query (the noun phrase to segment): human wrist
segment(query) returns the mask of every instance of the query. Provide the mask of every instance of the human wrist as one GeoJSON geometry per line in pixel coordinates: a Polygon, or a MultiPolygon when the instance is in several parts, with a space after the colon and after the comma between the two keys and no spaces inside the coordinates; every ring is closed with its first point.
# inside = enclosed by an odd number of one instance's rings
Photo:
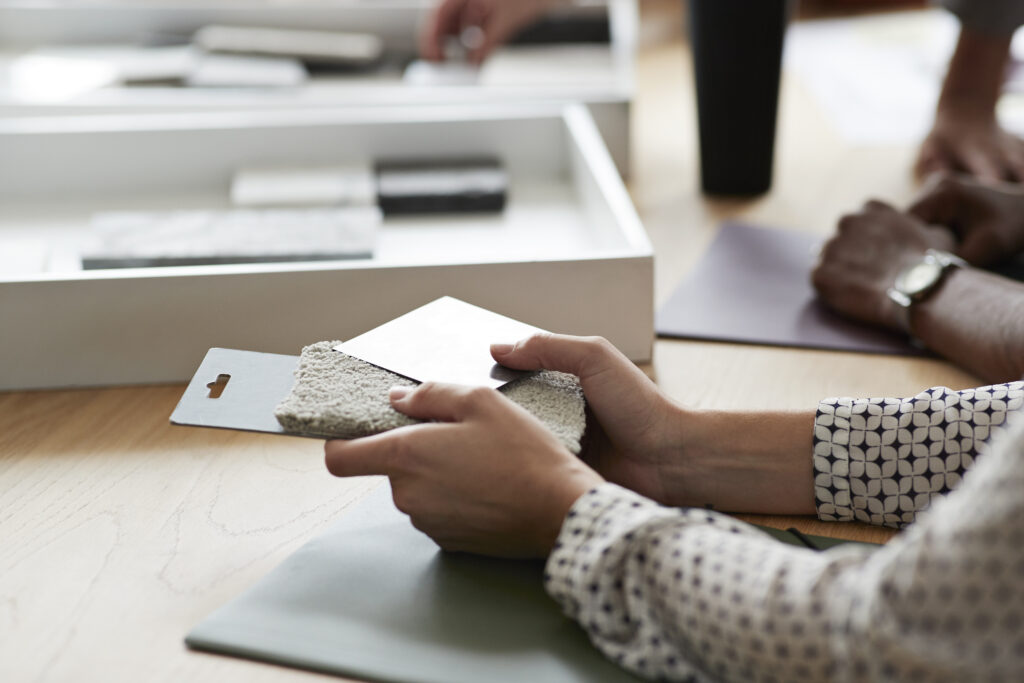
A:
{"type": "Polygon", "coordinates": [[[572,466],[560,476],[551,479],[551,486],[541,495],[546,504],[542,506],[543,512],[536,527],[537,537],[537,546],[541,555],[548,555],[553,549],[571,509],[585,494],[601,485],[604,481],[597,473],[581,464],[572,466]]]}
{"type": "Polygon", "coordinates": [[[678,442],[680,467],[669,485],[674,492],[674,505],[728,510],[729,489],[733,487],[734,476],[748,473],[759,464],[751,458],[748,447],[739,447],[737,436],[730,428],[729,423],[734,416],[726,412],[705,410],[680,410],[680,419],[683,437],[678,442]]]}
{"type": "Polygon", "coordinates": [[[1024,376],[1024,293],[1024,284],[975,268],[956,270],[938,293],[914,314],[919,335],[929,348],[961,365],[987,382],[1001,382],[1014,380],[1024,376]]]}
{"type": "Polygon", "coordinates": [[[681,466],[673,480],[677,495],[673,504],[709,508],[732,512],[809,514],[814,512],[813,496],[812,447],[813,412],[758,412],[684,411],[683,418],[687,434],[682,443],[681,466]]]}
{"type": "Polygon", "coordinates": [[[944,81],[937,108],[937,123],[944,119],[959,120],[995,120],[995,108],[1002,90],[1004,75],[1010,52],[1010,41],[1012,36],[992,36],[977,33],[963,28],[944,81]]]}
{"type": "Polygon", "coordinates": [[[664,505],[675,506],[692,505],[688,494],[696,475],[695,470],[699,471],[701,467],[699,460],[705,453],[703,442],[706,430],[702,420],[703,411],[694,410],[672,402],[667,402],[662,411],[660,421],[649,431],[660,436],[659,441],[650,445],[654,466],[648,477],[649,486],[637,488],[638,492],[664,505]]]}

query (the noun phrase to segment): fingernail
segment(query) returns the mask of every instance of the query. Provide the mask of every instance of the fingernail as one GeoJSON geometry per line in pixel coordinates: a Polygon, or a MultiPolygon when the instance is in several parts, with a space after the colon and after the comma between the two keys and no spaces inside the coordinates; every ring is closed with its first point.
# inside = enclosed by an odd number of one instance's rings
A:
{"type": "Polygon", "coordinates": [[[390,400],[394,401],[402,399],[408,395],[410,389],[409,387],[397,385],[390,388],[389,392],[389,396],[390,400]]]}
{"type": "Polygon", "coordinates": [[[492,354],[499,355],[506,355],[512,352],[514,348],[514,344],[501,343],[497,343],[491,345],[490,349],[492,354]]]}

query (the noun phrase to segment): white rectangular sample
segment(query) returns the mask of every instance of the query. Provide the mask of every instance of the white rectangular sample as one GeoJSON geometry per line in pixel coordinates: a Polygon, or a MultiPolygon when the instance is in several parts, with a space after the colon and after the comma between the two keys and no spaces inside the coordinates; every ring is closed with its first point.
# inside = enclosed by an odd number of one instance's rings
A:
{"type": "Polygon", "coordinates": [[[538,332],[537,328],[448,296],[438,299],[339,345],[335,349],[390,371],[421,382],[430,381],[497,388],[526,374],[497,365],[489,353],[490,343],[512,343],[538,332]]]}
{"type": "Polygon", "coordinates": [[[100,245],[82,255],[84,268],[138,267],[367,258],[372,255],[376,231],[381,221],[381,213],[377,207],[354,207],[341,209],[238,210],[226,211],[185,211],[142,213],[113,213],[99,214],[93,218],[93,230],[100,245]]]}
{"type": "Polygon", "coordinates": [[[543,45],[539,46],[513,46],[501,48],[485,61],[480,69],[479,80],[481,85],[493,87],[514,86],[518,87],[539,88],[555,86],[568,87],[596,87],[606,82],[610,73],[614,73],[616,68],[615,56],[603,45],[543,45]]]}
{"type": "Polygon", "coordinates": [[[370,65],[382,56],[384,47],[381,38],[372,34],[335,31],[324,31],[267,27],[251,27],[210,25],[202,28],[194,35],[193,41],[205,51],[247,55],[261,55],[294,58],[311,61],[356,66],[370,65]]]}
{"type": "Polygon", "coordinates": [[[403,81],[409,85],[422,86],[467,86],[476,85],[480,79],[480,67],[461,61],[432,62],[425,60],[414,60],[406,68],[403,74],[403,81]]]}
{"type": "MultiPolygon", "coordinates": [[[[191,45],[162,46],[143,46],[127,44],[100,44],[83,46],[56,46],[36,49],[15,60],[15,65],[47,64],[47,60],[64,65],[72,71],[85,65],[102,65],[110,74],[109,85],[115,82],[126,83],[182,80],[188,76],[201,56],[191,45]]],[[[45,78],[48,74],[40,72],[39,76],[45,78]]]]}
{"type": "Polygon", "coordinates": [[[372,170],[368,164],[349,166],[274,168],[254,168],[239,170],[232,179],[231,192],[232,203],[237,206],[261,207],[276,206],[352,206],[376,204],[376,184],[372,170]]]}
{"type": "Polygon", "coordinates": [[[21,275],[41,272],[45,271],[50,254],[50,248],[44,241],[31,239],[15,239],[13,240],[0,241],[0,277],[7,275],[21,275]]]}
{"type": "Polygon", "coordinates": [[[205,55],[197,60],[184,82],[189,87],[228,88],[294,87],[304,84],[308,78],[308,73],[302,63],[295,59],[255,56],[217,55],[205,55]]]}

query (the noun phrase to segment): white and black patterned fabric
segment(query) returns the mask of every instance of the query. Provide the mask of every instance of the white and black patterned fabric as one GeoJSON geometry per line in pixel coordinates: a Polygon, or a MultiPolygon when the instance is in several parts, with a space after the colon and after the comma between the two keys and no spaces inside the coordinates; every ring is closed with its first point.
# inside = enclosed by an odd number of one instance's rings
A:
{"type": "Polygon", "coordinates": [[[935,386],[911,398],[827,399],[819,404],[815,422],[814,445],[815,495],[818,517],[827,521],[857,521],[900,528],[914,521],[936,495],[943,495],[958,487],[963,475],[985,449],[990,437],[1004,425],[1008,415],[1020,410],[1024,402],[1024,381],[957,391],[935,386]]]}
{"type": "MultiPolygon", "coordinates": [[[[993,438],[990,450],[970,469],[951,465],[941,486],[929,482],[929,498],[913,511],[918,521],[881,549],[844,545],[821,553],[779,543],[751,527],[714,511],[665,508],[630,491],[605,483],[580,498],[569,512],[546,566],[545,587],[605,655],[637,674],[658,680],[771,682],[796,681],[1007,681],[1024,681],[1024,419],[993,438]],[[964,474],[961,486],[947,476],[953,470],[964,474]],[[943,487],[956,490],[938,500],[934,494],[943,487]]],[[[966,392],[933,389],[912,400],[873,404],[897,407],[893,419],[933,420],[920,401],[943,406],[941,428],[958,429],[969,399],[973,416],[988,415],[985,401],[1019,402],[1020,383],[966,392]],[[986,393],[1005,398],[984,399],[986,393]]],[[[825,401],[819,414],[835,414],[835,406],[854,408],[855,401],[825,401]]],[[[884,467],[896,483],[914,475],[884,467]]],[[[971,432],[970,451],[979,439],[979,430],[971,432]]],[[[955,440],[963,452],[962,433],[955,440]]]]}

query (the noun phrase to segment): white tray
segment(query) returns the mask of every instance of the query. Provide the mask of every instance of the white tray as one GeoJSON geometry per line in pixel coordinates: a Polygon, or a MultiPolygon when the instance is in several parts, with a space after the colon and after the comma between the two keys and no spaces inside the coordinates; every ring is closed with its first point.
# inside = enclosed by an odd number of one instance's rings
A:
{"type": "Polygon", "coordinates": [[[293,354],[310,341],[351,337],[440,296],[451,295],[543,328],[569,333],[605,335],[635,361],[649,360],[653,336],[653,250],[586,107],[523,105],[500,113],[489,107],[398,108],[35,118],[0,120],[0,251],[24,240],[42,240],[53,247],[45,272],[0,275],[0,389],[186,381],[210,346],[293,354]],[[93,212],[112,210],[160,210],[227,207],[229,179],[236,168],[257,164],[308,165],[367,161],[375,158],[493,154],[503,159],[510,173],[510,202],[501,216],[386,219],[373,260],[83,271],[63,252],[82,239],[93,212]]]}
{"type": "Polygon", "coordinates": [[[177,4],[99,0],[39,4],[31,0],[0,0],[0,116],[78,115],[129,112],[162,112],[267,108],[332,107],[529,102],[587,102],[620,172],[628,171],[630,104],[634,89],[634,60],[638,27],[637,0],[577,0],[578,8],[568,7],[562,11],[591,12],[606,5],[611,32],[610,45],[524,46],[501,48],[487,65],[477,86],[421,86],[405,84],[397,73],[348,77],[316,76],[307,85],[293,89],[130,87],[110,87],[64,92],[48,92],[35,86],[26,92],[16,86],[12,63],[27,52],[45,48],[106,43],[129,44],[159,33],[187,35],[210,23],[288,28],[363,31],[379,34],[387,48],[414,54],[419,24],[437,0],[303,0],[285,5],[257,0],[218,2],[206,0],[177,4]]]}

